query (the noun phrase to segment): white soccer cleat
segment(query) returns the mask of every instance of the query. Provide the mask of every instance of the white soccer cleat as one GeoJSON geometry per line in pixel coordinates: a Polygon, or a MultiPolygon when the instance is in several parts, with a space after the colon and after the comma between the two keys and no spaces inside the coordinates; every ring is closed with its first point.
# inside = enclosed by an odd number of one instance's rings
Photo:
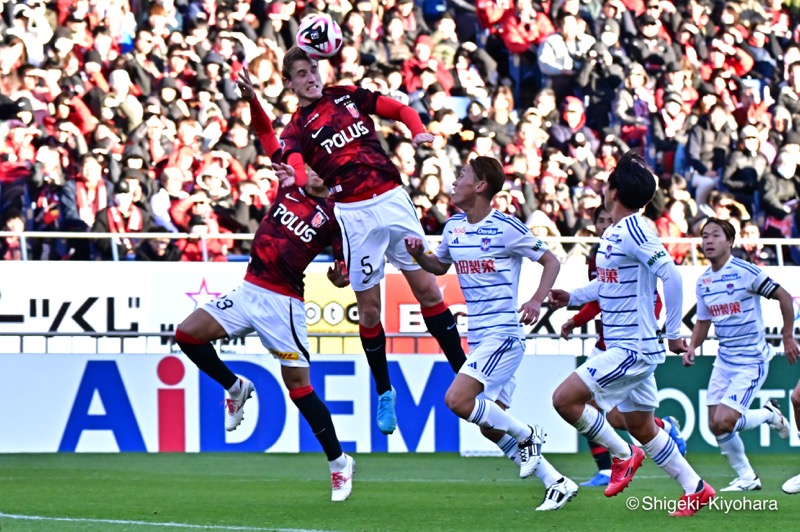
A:
{"type": "Polygon", "coordinates": [[[228,432],[235,430],[242,422],[244,414],[243,408],[245,403],[252,395],[254,388],[252,382],[242,377],[239,377],[240,387],[240,392],[236,397],[230,396],[225,402],[226,413],[225,418],[225,427],[228,432]]]}
{"type": "Polygon", "coordinates": [[[347,464],[343,470],[339,472],[331,472],[331,479],[332,491],[331,500],[335,502],[340,502],[346,500],[352,492],[352,480],[355,468],[355,460],[350,456],[346,454],[347,464]]]}
{"type": "Polygon", "coordinates": [[[573,481],[566,477],[562,477],[560,480],[548,487],[545,493],[543,502],[536,509],[536,511],[552,511],[557,510],[563,507],[573,498],[577,495],[578,487],[573,481]]]}
{"type": "Polygon", "coordinates": [[[740,492],[762,490],[761,480],[757,476],[754,480],[746,479],[736,478],[726,487],[720,490],[722,492],[740,492]]]}
{"type": "Polygon", "coordinates": [[[531,436],[524,441],[518,444],[520,460],[520,478],[524,479],[530,476],[534,471],[538,465],[541,459],[541,450],[545,435],[541,427],[536,424],[531,427],[531,436]]]}
{"type": "Polygon", "coordinates": [[[795,494],[800,493],[800,475],[796,475],[798,476],[793,477],[788,480],[783,484],[782,489],[785,493],[790,494],[795,494]]]}
{"type": "Polygon", "coordinates": [[[768,421],[768,425],[773,429],[777,431],[780,438],[785,439],[789,438],[790,430],[789,422],[780,410],[779,406],[774,399],[771,399],[764,404],[763,408],[772,413],[772,419],[768,421]]]}

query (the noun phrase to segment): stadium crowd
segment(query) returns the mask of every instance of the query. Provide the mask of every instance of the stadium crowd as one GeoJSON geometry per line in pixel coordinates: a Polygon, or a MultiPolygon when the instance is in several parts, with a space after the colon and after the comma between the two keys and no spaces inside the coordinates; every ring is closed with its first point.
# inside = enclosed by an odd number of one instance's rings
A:
{"type": "MultiPolygon", "coordinates": [[[[278,180],[252,129],[250,110],[233,82],[241,69],[249,69],[278,135],[298,106],[296,95],[284,88],[280,73],[283,54],[292,45],[299,20],[309,12],[327,12],[340,23],[346,40],[337,58],[320,62],[325,83],[358,85],[388,95],[415,108],[436,140],[430,145],[415,150],[402,123],[379,121],[384,147],[398,167],[427,233],[437,235],[453,210],[449,192],[462,164],[478,155],[491,155],[502,161],[508,181],[493,206],[520,219],[538,236],[594,236],[592,216],[609,171],[628,148],[640,148],[660,179],[660,188],[645,213],[661,236],[695,236],[707,216],[729,219],[746,238],[736,252],[759,265],[776,264],[776,250],[757,244],[758,237],[796,237],[800,180],[800,14],[775,0],[714,1],[710,0],[415,0],[0,0],[0,229],[9,230],[92,232],[164,232],[161,239],[29,239],[27,255],[36,259],[109,259],[114,255],[139,260],[202,260],[200,239],[170,239],[170,233],[253,233],[274,197],[278,180]]],[[[208,260],[249,254],[249,240],[209,239],[208,260]]],[[[551,248],[561,261],[584,259],[589,248],[554,244],[551,248]]],[[[0,258],[12,260],[22,257],[19,239],[0,238],[0,258]]],[[[691,251],[688,245],[669,244],[668,248],[679,265],[691,251]]],[[[800,264],[800,250],[783,247],[785,262],[800,264]]]]}

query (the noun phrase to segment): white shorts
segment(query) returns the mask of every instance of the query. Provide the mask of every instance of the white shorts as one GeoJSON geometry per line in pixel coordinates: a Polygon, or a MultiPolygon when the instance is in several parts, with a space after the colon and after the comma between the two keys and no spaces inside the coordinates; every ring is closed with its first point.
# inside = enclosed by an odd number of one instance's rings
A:
{"type": "Polygon", "coordinates": [[[521,363],[525,351],[524,342],[519,337],[509,336],[488,337],[472,350],[459,372],[476,379],[484,385],[483,395],[492,401],[500,400],[508,407],[515,387],[514,375],[521,363]]]}
{"type": "Polygon", "coordinates": [[[397,187],[375,198],[358,202],[335,204],[335,215],[342,230],[344,251],[352,289],[357,292],[366,290],[380,283],[384,276],[385,258],[398,270],[416,270],[421,268],[406,250],[404,241],[405,237],[414,236],[420,238],[427,247],[427,240],[418,218],[416,210],[407,192],[401,187],[397,187]]]}
{"type": "Polygon", "coordinates": [[[768,373],[768,364],[764,362],[755,364],[733,366],[725,363],[718,357],[714,364],[707,391],[707,404],[711,406],[722,404],[742,413],[748,409],[765,381],[768,373]]]}
{"type": "Polygon", "coordinates": [[[593,395],[598,406],[605,411],[609,411],[616,407],[622,412],[654,411],[658,407],[657,390],[654,372],[658,365],[649,362],[632,350],[617,348],[611,348],[590,358],[575,371],[593,395]]]}
{"type": "Polygon", "coordinates": [[[283,366],[294,367],[309,367],[309,359],[305,307],[303,302],[295,298],[273,292],[245,281],[241,286],[224,295],[205,304],[202,308],[212,316],[223,328],[230,337],[244,336],[254,331],[258,334],[262,344],[283,366]]]}

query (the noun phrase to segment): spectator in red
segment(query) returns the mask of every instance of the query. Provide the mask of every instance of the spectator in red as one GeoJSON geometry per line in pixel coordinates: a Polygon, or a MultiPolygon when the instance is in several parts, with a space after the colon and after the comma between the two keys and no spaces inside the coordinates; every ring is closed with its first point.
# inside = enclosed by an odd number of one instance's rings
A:
{"type": "Polygon", "coordinates": [[[733,30],[730,30],[713,39],[711,43],[708,59],[701,65],[700,70],[701,77],[705,80],[709,80],[715,70],[722,69],[741,77],[748,73],[751,70],[755,63],[752,57],[737,45],[741,40],[741,36],[733,30]]]}
{"type": "Polygon", "coordinates": [[[453,80],[452,75],[443,63],[432,57],[434,42],[430,35],[424,34],[420,34],[416,39],[414,47],[414,55],[405,61],[403,65],[403,71],[404,85],[408,93],[418,90],[421,86],[420,76],[424,70],[429,69],[435,72],[436,78],[448,94],[453,86],[453,80]]]}
{"type": "MultiPolygon", "coordinates": [[[[189,221],[188,232],[191,234],[189,238],[177,240],[176,246],[182,251],[181,261],[187,261],[198,262],[203,261],[203,249],[204,245],[201,236],[214,233],[208,225],[208,220],[199,215],[192,215],[189,221]]],[[[205,244],[206,254],[208,262],[227,262],[227,256],[229,240],[223,241],[217,238],[205,238],[205,244]]]]}

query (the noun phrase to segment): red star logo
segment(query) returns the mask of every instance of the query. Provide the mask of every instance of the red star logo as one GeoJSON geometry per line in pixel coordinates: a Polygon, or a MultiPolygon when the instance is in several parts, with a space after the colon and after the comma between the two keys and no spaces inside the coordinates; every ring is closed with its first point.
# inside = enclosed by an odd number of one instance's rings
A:
{"type": "Polygon", "coordinates": [[[200,306],[220,296],[222,292],[209,292],[206,281],[203,277],[199,290],[195,292],[186,292],[187,296],[195,302],[195,311],[200,306]]]}

